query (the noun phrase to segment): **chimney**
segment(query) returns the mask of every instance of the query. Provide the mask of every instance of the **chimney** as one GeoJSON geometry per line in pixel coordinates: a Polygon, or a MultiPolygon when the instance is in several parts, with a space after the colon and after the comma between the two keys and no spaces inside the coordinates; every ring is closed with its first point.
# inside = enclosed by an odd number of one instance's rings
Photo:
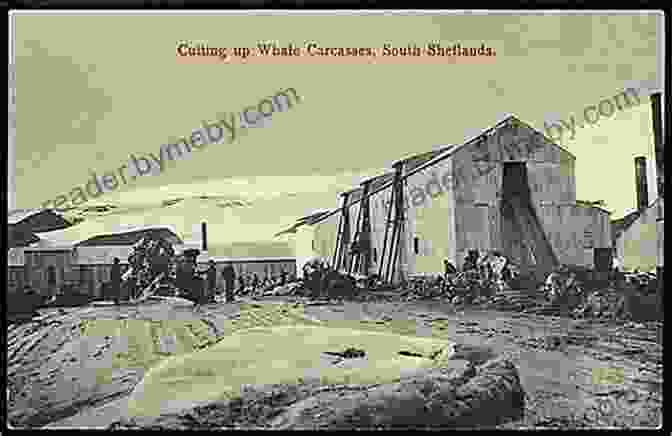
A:
{"type": "Polygon", "coordinates": [[[206,222],[202,222],[201,224],[202,242],[202,251],[206,251],[208,250],[207,237],[207,226],[206,222]]]}
{"type": "Polygon", "coordinates": [[[648,207],[648,192],[646,168],[646,158],[642,156],[634,158],[635,164],[636,194],[637,210],[641,212],[648,207]]]}
{"type": "Polygon", "coordinates": [[[658,196],[661,198],[663,197],[664,179],[664,167],[663,144],[663,131],[662,120],[661,97],[661,93],[659,92],[651,94],[652,122],[653,126],[654,146],[656,163],[658,196]]]}

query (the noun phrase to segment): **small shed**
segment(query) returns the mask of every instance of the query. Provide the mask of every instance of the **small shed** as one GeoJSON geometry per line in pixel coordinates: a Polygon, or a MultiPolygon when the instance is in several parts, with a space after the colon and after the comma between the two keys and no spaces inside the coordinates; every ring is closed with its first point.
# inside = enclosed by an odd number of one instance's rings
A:
{"type": "Polygon", "coordinates": [[[653,271],[662,264],[662,259],[659,260],[659,246],[659,236],[657,230],[657,222],[660,211],[661,202],[660,198],[641,211],[635,211],[612,223],[612,232],[617,256],[623,264],[623,268],[627,270],[653,271]]]}

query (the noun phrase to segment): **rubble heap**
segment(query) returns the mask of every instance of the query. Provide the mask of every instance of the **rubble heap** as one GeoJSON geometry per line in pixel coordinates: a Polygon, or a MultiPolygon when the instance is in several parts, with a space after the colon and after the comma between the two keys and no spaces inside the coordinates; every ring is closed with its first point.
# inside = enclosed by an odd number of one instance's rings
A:
{"type": "Polygon", "coordinates": [[[125,294],[131,298],[136,298],[151,285],[156,284],[158,275],[162,275],[159,282],[175,284],[175,253],[171,244],[166,240],[162,238],[153,236],[148,237],[144,237],[134,244],[128,259],[130,267],[122,277],[122,285],[126,291],[125,294]]]}

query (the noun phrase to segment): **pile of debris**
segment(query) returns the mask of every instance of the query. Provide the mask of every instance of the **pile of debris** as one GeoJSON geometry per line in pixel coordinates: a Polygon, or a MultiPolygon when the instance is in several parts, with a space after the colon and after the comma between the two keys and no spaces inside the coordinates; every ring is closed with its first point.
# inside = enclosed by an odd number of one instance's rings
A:
{"type": "Polygon", "coordinates": [[[122,286],[124,290],[124,295],[126,298],[133,299],[140,297],[148,288],[159,284],[174,283],[176,274],[175,261],[175,253],[171,244],[166,240],[162,238],[151,235],[147,237],[144,237],[134,244],[128,259],[129,264],[129,268],[122,277],[122,286]]]}
{"type": "Polygon", "coordinates": [[[626,296],[612,288],[607,288],[602,290],[594,291],[587,295],[584,301],[572,309],[572,315],[576,317],[606,318],[611,319],[630,319],[630,314],[626,309],[626,296]]]}
{"type": "Polygon", "coordinates": [[[410,277],[406,291],[401,294],[403,299],[408,300],[433,299],[442,299],[451,302],[456,305],[486,303],[506,291],[518,286],[521,279],[518,267],[496,250],[479,257],[478,251],[472,249],[465,260],[463,270],[460,272],[446,260],[445,265],[445,273],[441,276],[435,275],[410,277]]]}
{"type": "Polygon", "coordinates": [[[662,319],[655,273],[628,273],[621,277],[604,278],[585,267],[573,265],[561,265],[549,274],[544,282],[539,286],[532,277],[523,277],[516,266],[495,251],[480,258],[470,251],[463,272],[446,273],[442,276],[423,276],[411,278],[405,291],[400,294],[403,300],[437,299],[451,302],[456,308],[471,307],[483,309],[524,312],[541,315],[583,317],[629,320],[662,319]]]}
{"type": "Polygon", "coordinates": [[[558,270],[551,272],[540,291],[543,296],[543,303],[526,311],[542,315],[568,316],[579,318],[588,318],[630,320],[661,319],[657,290],[657,281],[654,274],[643,273],[626,274],[620,278],[616,277],[606,282],[592,280],[590,270],[580,270],[562,265],[558,270]]]}

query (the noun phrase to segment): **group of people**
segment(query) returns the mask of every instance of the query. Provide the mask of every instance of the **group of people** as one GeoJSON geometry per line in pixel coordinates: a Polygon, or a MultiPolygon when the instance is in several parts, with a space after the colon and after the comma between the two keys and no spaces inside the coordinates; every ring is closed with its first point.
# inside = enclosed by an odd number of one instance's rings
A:
{"type": "MultiPolygon", "coordinates": [[[[225,301],[228,303],[234,302],[235,296],[245,296],[276,286],[284,286],[290,278],[289,274],[283,269],[277,276],[266,275],[262,280],[257,273],[242,273],[237,275],[232,263],[228,262],[222,270],[221,274],[224,284],[225,301]]],[[[210,260],[207,270],[203,271],[206,277],[209,294],[213,299],[218,292],[216,277],[217,277],[217,271],[215,262],[210,260]]]]}
{"type": "Polygon", "coordinates": [[[446,293],[457,287],[466,287],[470,289],[482,289],[493,288],[493,290],[501,291],[507,288],[508,284],[519,274],[516,268],[506,257],[496,251],[480,254],[478,250],[469,250],[464,260],[461,274],[457,269],[448,259],[444,259],[444,265],[443,286],[446,293]]]}

